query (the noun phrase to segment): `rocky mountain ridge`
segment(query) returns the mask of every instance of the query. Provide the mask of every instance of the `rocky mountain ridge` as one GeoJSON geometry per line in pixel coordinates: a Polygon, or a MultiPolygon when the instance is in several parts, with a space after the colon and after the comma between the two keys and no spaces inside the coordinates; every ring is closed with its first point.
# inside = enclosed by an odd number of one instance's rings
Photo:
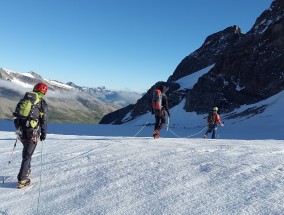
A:
{"type": "Polygon", "coordinates": [[[217,106],[221,107],[223,112],[228,112],[233,110],[244,104],[250,104],[258,102],[276,94],[284,89],[284,1],[276,0],[272,2],[270,8],[262,13],[257,19],[252,29],[243,36],[235,45],[235,46],[217,60],[215,65],[209,73],[201,77],[188,96],[186,102],[184,109],[188,111],[195,111],[198,113],[204,113],[208,110],[208,106],[217,106]]]}

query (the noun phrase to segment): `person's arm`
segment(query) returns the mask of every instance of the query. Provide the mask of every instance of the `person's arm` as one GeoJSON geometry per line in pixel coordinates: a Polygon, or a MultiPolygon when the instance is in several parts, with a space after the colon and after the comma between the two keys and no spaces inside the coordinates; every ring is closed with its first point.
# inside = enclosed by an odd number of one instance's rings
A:
{"type": "Polygon", "coordinates": [[[41,134],[40,139],[41,141],[45,140],[47,132],[47,128],[48,112],[48,106],[46,102],[44,101],[46,100],[42,100],[42,105],[41,110],[42,108],[40,115],[41,115],[39,119],[41,128],[41,134]]]}
{"type": "Polygon", "coordinates": [[[224,126],[220,119],[220,116],[217,114],[216,113],[215,121],[222,126],[224,126]]]}

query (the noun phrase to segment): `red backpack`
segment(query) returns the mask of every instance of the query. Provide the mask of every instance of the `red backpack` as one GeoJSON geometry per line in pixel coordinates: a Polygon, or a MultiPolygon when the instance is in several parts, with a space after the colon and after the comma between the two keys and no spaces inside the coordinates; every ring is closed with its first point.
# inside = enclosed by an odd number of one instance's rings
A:
{"type": "Polygon", "coordinates": [[[153,92],[152,102],[152,106],[153,110],[161,110],[162,108],[162,94],[160,90],[159,89],[155,89],[153,92]]]}

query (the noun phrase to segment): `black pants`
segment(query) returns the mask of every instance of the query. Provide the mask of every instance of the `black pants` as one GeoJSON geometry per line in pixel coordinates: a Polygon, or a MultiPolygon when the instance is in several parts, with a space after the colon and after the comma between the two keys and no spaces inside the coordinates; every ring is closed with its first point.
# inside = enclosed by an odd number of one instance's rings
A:
{"type": "Polygon", "coordinates": [[[18,178],[19,181],[23,180],[27,178],[27,174],[30,170],[31,166],[31,159],[37,144],[33,142],[30,142],[22,141],[23,146],[22,157],[22,161],[20,170],[17,178],[18,178]]]}
{"type": "Polygon", "coordinates": [[[166,122],[166,115],[164,110],[158,111],[156,109],[155,114],[155,118],[156,120],[154,129],[156,130],[160,130],[161,129],[165,126],[166,122]]]}

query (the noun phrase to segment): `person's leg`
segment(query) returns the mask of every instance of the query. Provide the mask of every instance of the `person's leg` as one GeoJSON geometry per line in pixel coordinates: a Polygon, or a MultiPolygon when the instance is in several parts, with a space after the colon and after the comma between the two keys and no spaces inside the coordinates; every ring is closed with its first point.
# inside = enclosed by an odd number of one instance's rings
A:
{"type": "Polygon", "coordinates": [[[31,163],[31,159],[37,144],[30,142],[23,142],[23,146],[22,159],[21,167],[17,178],[18,178],[19,181],[25,180],[27,177],[28,172],[30,171],[31,163]]]}
{"type": "Polygon", "coordinates": [[[161,130],[166,124],[166,116],[164,115],[162,115],[160,119],[160,123],[161,122],[159,126],[159,130],[161,130]]]}
{"type": "Polygon", "coordinates": [[[206,139],[209,132],[210,134],[212,131],[209,127],[208,129],[204,135],[204,139],[206,139]]]}
{"type": "Polygon", "coordinates": [[[155,114],[155,120],[156,120],[154,128],[153,135],[154,138],[158,138],[159,136],[159,129],[161,120],[160,111],[156,111],[155,114]]]}
{"type": "Polygon", "coordinates": [[[212,134],[212,139],[215,139],[215,135],[216,129],[211,130],[213,131],[212,134]]]}
{"type": "Polygon", "coordinates": [[[205,135],[209,135],[207,134],[210,133],[210,129],[207,129],[206,133],[205,134],[205,135]]]}
{"type": "Polygon", "coordinates": [[[161,119],[161,115],[160,111],[157,111],[156,109],[155,114],[155,118],[156,122],[155,123],[154,130],[158,130],[160,126],[161,119]]]}
{"type": "Polygon", "coordinates": [[[160,124],[158,130],[161,130],[166,124],[166,115],[165,110],[161,110],[160,115],[160,124]]]}

